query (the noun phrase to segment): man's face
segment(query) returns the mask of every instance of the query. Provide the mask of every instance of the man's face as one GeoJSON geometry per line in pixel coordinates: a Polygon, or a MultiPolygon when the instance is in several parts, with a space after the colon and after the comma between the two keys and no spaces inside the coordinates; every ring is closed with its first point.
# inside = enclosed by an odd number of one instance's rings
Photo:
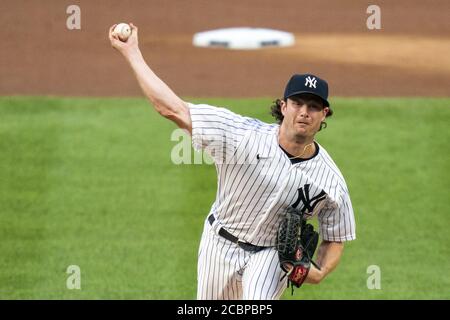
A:
{"type": "Polygon", "coordinates": [[[329,107],[323,107],[323,104],[319,97],[309,94],[302,94],[289,99],[288,97],[287,102],[281,101],[281,110],[284,117],[282,124],[283,125],[286,133],[297,138],[308,138],[313,137],[320,128],[321,122],[325,120],[327,112],[329,111],[329,107]]]}

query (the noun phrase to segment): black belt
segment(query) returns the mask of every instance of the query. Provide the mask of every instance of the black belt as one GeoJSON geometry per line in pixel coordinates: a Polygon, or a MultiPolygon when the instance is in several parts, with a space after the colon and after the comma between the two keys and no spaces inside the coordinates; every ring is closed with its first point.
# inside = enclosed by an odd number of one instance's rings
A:
{"type": "MultiPolygon", "coordinates": [[[[257,246],[240,240],[225,229],[221,227],[218,232],[219,235],[228,240],[234,243],[235,243],[244,250],[246,251],[253,252],[257,252],[266,248],[268,247],[257,246]]],[[[215,220],[215,218],[213,214],[211,214],[208,218],[209,223],[212,225],[215,220]]]]}

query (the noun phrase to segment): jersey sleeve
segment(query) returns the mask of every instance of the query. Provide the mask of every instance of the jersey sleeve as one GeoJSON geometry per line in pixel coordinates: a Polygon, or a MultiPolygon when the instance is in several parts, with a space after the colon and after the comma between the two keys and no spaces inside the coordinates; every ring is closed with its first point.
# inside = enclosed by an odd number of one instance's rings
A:
{"type": "Polygon", "coordinates": [[[352,206],[348,191],[346,190],[340,194],[340,198],[337,202],[330,206],[324,207],[318,216],[320,234],[323,240],[337,242],[342,242],[356,239],[355,224],[354,215],[352,206]]]}
{"type": "Polygon", "coordinates": [[[214,159],[216,163],[224,161],[232,157],[247,131],[262,125],[261,121],[251,118],[239,115],[227,109],[203,104],[196,105],[188,103],[189,107],[192,124],[192,142],[194,149],[198,151],[203,150],[214,159]]]}

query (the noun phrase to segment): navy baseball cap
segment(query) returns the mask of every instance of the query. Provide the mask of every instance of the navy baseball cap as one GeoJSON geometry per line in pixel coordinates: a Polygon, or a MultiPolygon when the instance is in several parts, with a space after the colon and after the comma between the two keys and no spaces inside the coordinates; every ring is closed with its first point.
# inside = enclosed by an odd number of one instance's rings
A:
{"type": "Polygon", "coordinates": [[[328,85],[326,81],[312,74],[294,74],[290,79],[286,86],[284,94],[284,98],[285,100],[290,97],[298,94],[305,93],[309,93],[315,95],[319,97],[323,100],[325,106],[329,108],[328,95],[328,85]]]}

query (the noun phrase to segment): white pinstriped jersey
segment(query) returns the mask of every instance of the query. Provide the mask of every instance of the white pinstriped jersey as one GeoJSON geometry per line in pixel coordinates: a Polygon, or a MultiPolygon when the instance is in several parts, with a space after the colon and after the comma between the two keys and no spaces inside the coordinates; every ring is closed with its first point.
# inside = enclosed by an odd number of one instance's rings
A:
{"type": "Polygon", "coordinates": [[[355,224],[353,210],[345,180],[334,162],[322,146],[315,144],[319,149],[315,156],[308,160],[293,164],[278,143],[279,124],[266,124],[259,120],[241,116],[223,108],[219,108],[203,104],[199,105],[189,104],[190,113],[192,121],[192,142],[196,150],[202,149],[214,159],[218,175],[217,194],[210,213],[214,214],[218,224],[240,239],[258,246],[275,246],[278,226],[281,218],[285,213],[288,206],[293,206],[303,211],[309,218],[318,216],[320,234],[323,240],[341,242],[355,239],[355,224]]]}

